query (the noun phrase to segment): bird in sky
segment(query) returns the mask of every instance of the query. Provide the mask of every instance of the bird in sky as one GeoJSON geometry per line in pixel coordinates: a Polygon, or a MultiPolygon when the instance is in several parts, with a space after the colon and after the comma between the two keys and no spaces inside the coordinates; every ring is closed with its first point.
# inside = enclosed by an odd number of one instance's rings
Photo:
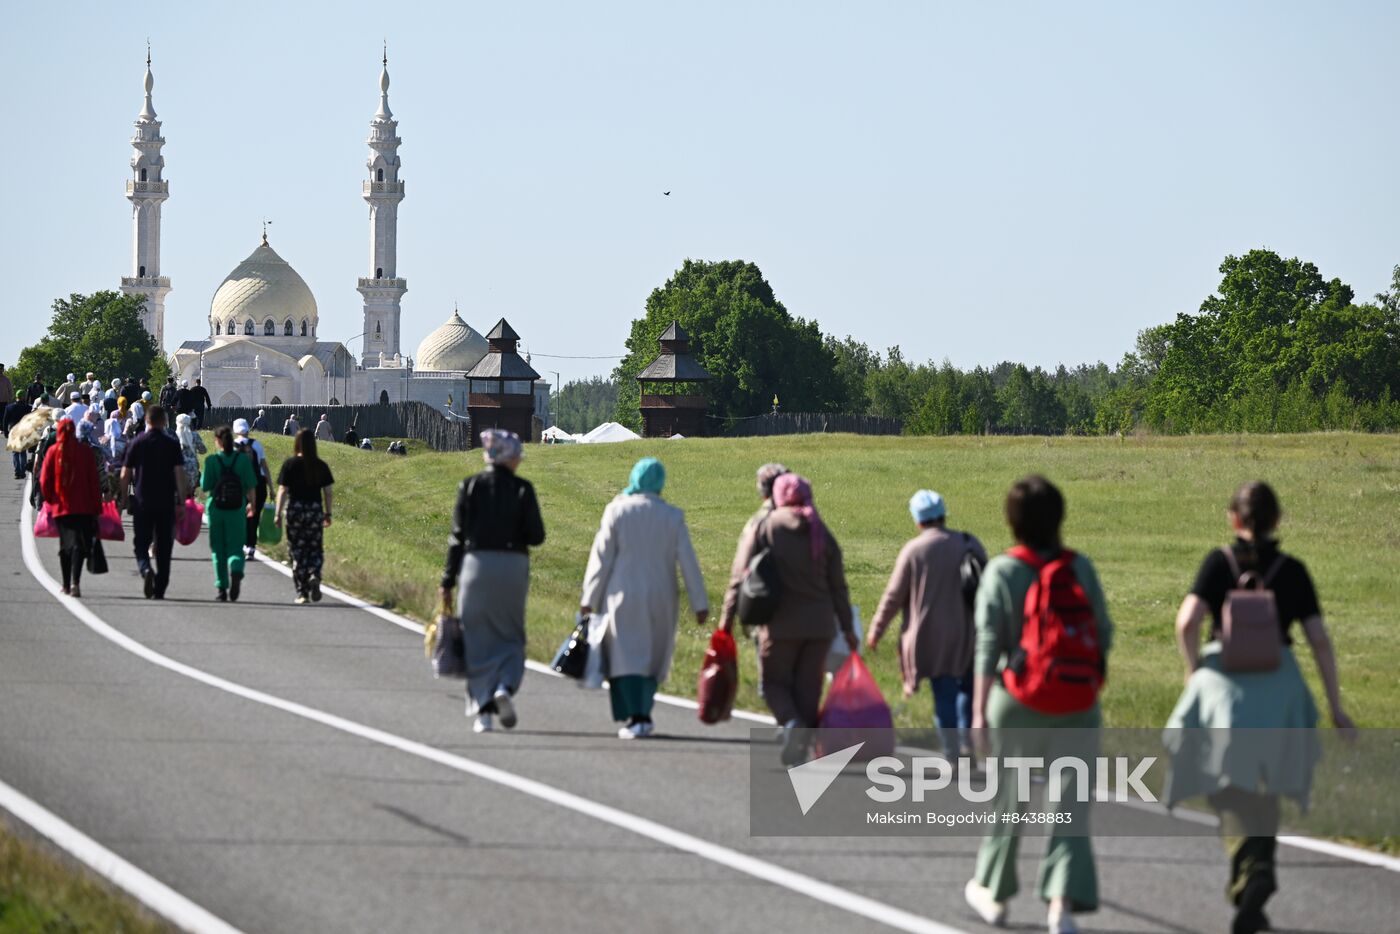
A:
{"type": "Polygon", "coordinates": [[[670,196],[671,192],[671,191],[668,190],[663,192],[664,197],[665,196],[670,196]]]}

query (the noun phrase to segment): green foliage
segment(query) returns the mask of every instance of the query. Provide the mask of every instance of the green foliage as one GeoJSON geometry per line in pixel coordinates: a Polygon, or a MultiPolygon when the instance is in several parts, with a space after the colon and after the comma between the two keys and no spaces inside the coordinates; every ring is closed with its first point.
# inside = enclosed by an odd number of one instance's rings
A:
{"type": "Polygon", "coordinates": [[[618,393],[618,383],[614,380],[596,376],[586,380],[575,380],[565,384],[553,399],[552,405],[555,423],[564,430],[574,434],[586,432],[604,422],[616,420],[618,393]]]}
{"type": "Polygon", "coordinates": [[[128,296],[112,291],[99,291],[87,296],[76,293],[53,302],[53,316],[47,335],[36,344],[22,350],[12,376],[17,386],[31,383],[36,373],[42,374],[50,387],[56,387],[70,371],[81,377],[88,370],[105,380],[154,373],[152,366],[161,356],[153,338],[142,325],[145,301],[144,296],[128,296]]]}
{"type": "Polygon", "coordinates": [[[816,323],[791,317],[755,264],[741,261],[713,262],[686,260],[681,269],[648,297],[644,317],[634,320],[626,345],[628,353],[612,375],[618,384],[617,421],[640,430],[638,373],[658,355],[658,338],[674,319],[689,332],[695,358],[715,377],[703,389],[710,400],[710,414],[722,418],[739,418],[769,412],[775,394],[786,411],[840,411],[847,407],[835,354],[828,347],[816,323]]]}

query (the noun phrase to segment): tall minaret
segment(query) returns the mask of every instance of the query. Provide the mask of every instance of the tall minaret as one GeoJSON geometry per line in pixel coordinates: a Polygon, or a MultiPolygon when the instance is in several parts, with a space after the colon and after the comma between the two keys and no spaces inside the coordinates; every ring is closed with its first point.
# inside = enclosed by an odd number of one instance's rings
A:
{"type": "Polygon", "coordinates": [[[150,52],[148,47],[144,84],[145,96],[144,105],[135,122],[136,131],[131,141],[134,150],[131,162],[133,177],[126,184],[126,195],[133,207],[133,253],[131,275],[121,278],[121,291],[128,295],[144,294],[147,298],[143,324],[154,337],[159,351],[164,352],[163,328],[166,296],[171,290],[170,279],[160,274],[160,240],[162,203],[168,198],[168,184],[162,177],[164,162],[161,150],[165,142],[152,101],[153,77],[150,66],[150,52]]]}
{"type": "Polygon", "coordinates": [[[405,194],[404,183],[399,178],[400,161],[397,152],[401,141],[396,132],[397,126],[388,102],[387,50],[383,59],[380,80],[380,104],[370,124],[368,169],[369,177],[363,184],[363,196],[369,207],[370,235],[370,276],[358,279],[358,290],[364,298],[364,366],[377,365],[381,353],[390,358],[400,352],[400,301],[407,288],[405,279],[397,277],[396,261],[397,245],[397,209],[405,194]]]}

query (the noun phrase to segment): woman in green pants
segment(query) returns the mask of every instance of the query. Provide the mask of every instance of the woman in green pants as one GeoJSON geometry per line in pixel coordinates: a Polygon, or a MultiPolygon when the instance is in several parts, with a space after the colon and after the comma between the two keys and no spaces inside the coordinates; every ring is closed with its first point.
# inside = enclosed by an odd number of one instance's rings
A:
{"type": "MultiPolygon", "coordinates": [[[[1063,549],[1059,532],[1066,508],[1061,492],[1042,476],[1031,476],[1014,483],[1006,499],[1005,515],[1018,547],[989,561],[983,572],[976,597],[973,717],[974,736],[990,734],[992,752],[1003,760],[1011,756],[1044,757],[1046,762],[1067,754],[1092,763],[1097,754],[1100,711],[1097,696],[1112,638],[1112,625],[1095,569],[1087,557],[1063,549]],[[1048,577],[1055,597],[1037,617],[1037,625],[1051,619],[1050,606],[1074,645],[1051,660],[1036,648],[1048,644],[1032,639],[1030,650],[1022,644],[1023,627],[1027,624],[1027,594],[1048,577]],[[1039,686],[1030,673],[1049,671],[1039,686]]],[[[1097,875],[1087,822],[1087,804],[1078,803],[1076,789],[1070,783],[1057,807],[1070,820],[1053,824],[1039,875],[1037,893],[1048,906],[1047,928],[1051,934],[1077,934],[1072,913],[1094,911],[1098,906],[1097,875]]],[[[964,888],[967,901],[987,923],[1004,926],[1007,902],[1018,890],[1016,871],[1019,825],[998,823],[982,841],[974,877],[964,888]]],[[[1017,811],[1015,782],[1002,775],[996,811],[1017,811]]]]}
{"type": "Polygon", "coordinates": [[[233,436],[229,427],[221,426],[213,433],[219,450],[205,459],[201,488],[209,495],[207,512],[209,528],[209,538],[217,591],[216,599],[221,602],[238,601],[244,570],[244,548],[246,536],[246,520],[255,515],[256,477],[250,457],[234,450],[233,436]]]}

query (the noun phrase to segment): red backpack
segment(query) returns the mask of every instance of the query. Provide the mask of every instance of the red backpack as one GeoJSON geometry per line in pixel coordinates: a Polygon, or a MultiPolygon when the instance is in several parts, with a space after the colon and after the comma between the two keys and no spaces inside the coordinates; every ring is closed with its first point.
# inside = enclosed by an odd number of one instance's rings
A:
{"type": "Polygon", "coordinates": [[[1007,554],[1030,565],[1039,575],[1026,593],[1021,640],[1003,672],[1003,683],[1012,696],[1031,709],[1048,714],[1064,714],[1087,710],[1094,705],[1104,680],[1104,663],[1093,607],[1073,568],[1074,552],[1065,549],[1056,557],[1047,561],[1026,546],[1016,546],[1007,554]]]}

